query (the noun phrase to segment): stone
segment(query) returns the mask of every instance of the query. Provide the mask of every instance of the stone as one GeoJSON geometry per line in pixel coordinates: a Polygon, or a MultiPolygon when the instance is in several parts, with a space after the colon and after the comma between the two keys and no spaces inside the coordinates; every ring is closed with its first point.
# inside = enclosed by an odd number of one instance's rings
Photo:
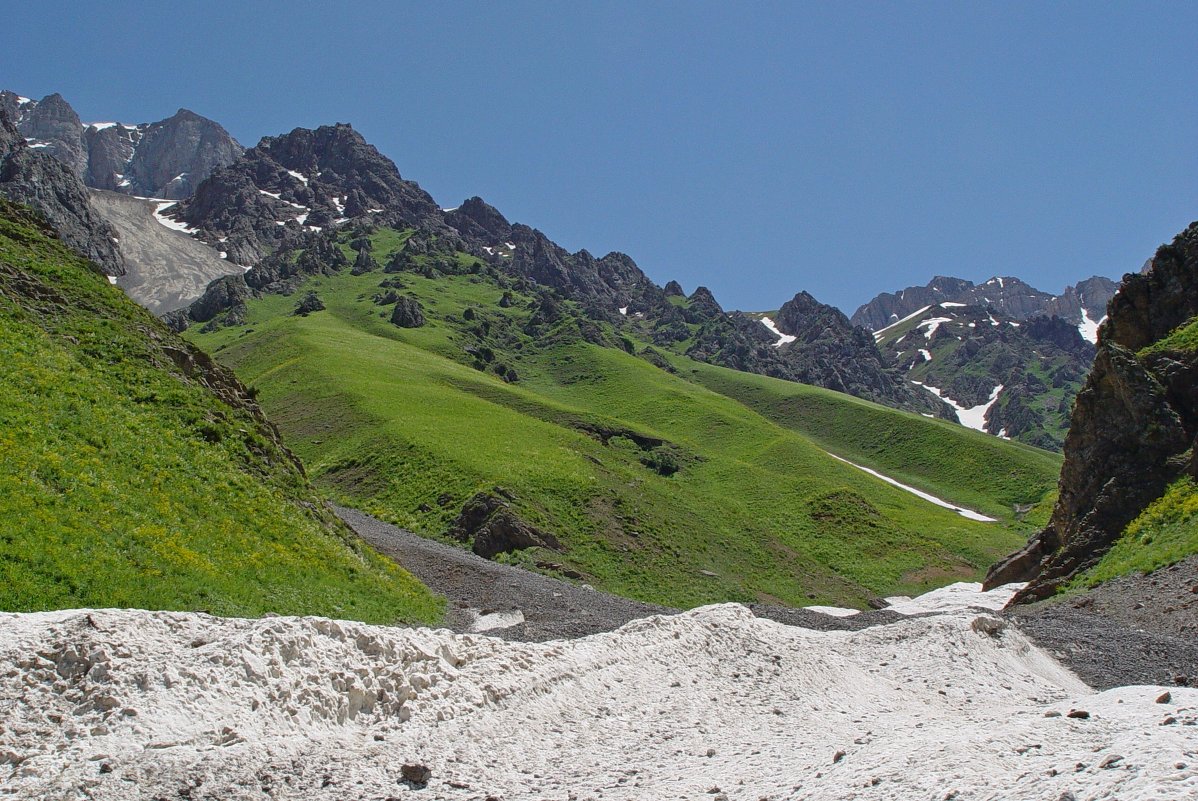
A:
{"type": "Polygon", "coordinates": [[[401,296],[396,302],[390,318],[392,324],[404,328],[416,328],[425,325],[425,319],[421,305],[415,298],[408,296],[401,296]]]}

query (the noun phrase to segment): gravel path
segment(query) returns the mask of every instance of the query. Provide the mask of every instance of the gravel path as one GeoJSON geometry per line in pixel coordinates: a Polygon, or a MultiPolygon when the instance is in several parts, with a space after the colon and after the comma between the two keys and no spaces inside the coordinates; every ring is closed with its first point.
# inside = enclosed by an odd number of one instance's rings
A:
{"type": "MultiPolygon", "coordinates": [[[[1134,576],[1112,581],[1080,597],[1017,607],[1003,613],[1035,641],[1097,690],[1133,684],[1198,684],[1198,557],[1147,576],[1134,576]]],[[[656,614],[674,614],[677,610],[623,598],[511,566],[491,562],[465,550],[417,536],[352,509],[335,507],[339,516],[376,549],[400,563],[434,591],[447,597],[450,606],[444,625],[458,632],[481,631],[513,641],[540,641],[578,637],[613,630],[634,619],[656,614]]],[[[851,617],[835,617],[810,610],[751,604],[754,615],[790,625],[819,630],[857,630],[905,619],[893,610],[870,610],[851,617]]]]}

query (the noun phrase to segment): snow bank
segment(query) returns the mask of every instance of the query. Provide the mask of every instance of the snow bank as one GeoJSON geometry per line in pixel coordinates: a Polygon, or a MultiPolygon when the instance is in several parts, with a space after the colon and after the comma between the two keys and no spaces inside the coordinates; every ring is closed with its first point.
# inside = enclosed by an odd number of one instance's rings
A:
{"type": "Polygon", "coordinates": [[[916,311],[890,324],[885,327],[874,332],[875,341],[879,341],[885,337],[888,332],[897,327],[921,315],[931,309],[931,306],[924,306],[916,311]]]}
{"type": "Polygon", "coordinates": [[[964,517],[981,522],[996,522],[995,519],[965,508],[957,506],[935,496],[899,482],[879,472],[852,462],[837,455],[824,451],[831,457],[869,474],[891,485],[915,495],[935,505],[952,510],[964,517]]]}
{"type": "Polygon", "coordinates": [[[0,615],[0,794],[24,798],[263,798],[610,799],[723,798],[732,799],[1058,799],[1068,791],[1080,798],[1185,798],[1198,793],[1195,728],[1198,691],[1173,687],[1170,703],[1154,703],[1162,688],[1131,687],[1095,694],[1016,631],[988,614],[939,615],[856,632],[816,632],[756,619],[743,606],[723,605],[633,622],[615,632],[573,641],[530,644],[424,629],[398,629],[313,618],[222,619],[196,614],[113,610],[0,615]],[[423,792],[403,781],[404,764],[426,765],[432,776],[423,792]]]}
{"type": "Polygon", "coordinates": [[[785,334],[778,329],[773,319],[765,315],[761,319],[762,324],[775,336],[777,341],[774,343],[774,347],[779,348],[783,345],[796,341],[796,336],[785,334]]]}
{"type": "Polygon", "coordinates": [[[996,401],[1004,387],[1001,383],[995,387],[985,402],[973,407],[963,407],[938,388],[916,381],[912,381],[916,385],[921,386],[946,402],[956,412],[961,425],[986,433],[985,415],[996,401]]]}
{"type": "Polygon", "coordinates": [[[1091,318],[1087,310],[1082,309],[1082,320],[1077,327],[1082,337],[1093,344],[1097,344],[1098,334],[1098,329],[1102,322],[1106,320],[1106,314],[1096,320],[1091,318]]]}

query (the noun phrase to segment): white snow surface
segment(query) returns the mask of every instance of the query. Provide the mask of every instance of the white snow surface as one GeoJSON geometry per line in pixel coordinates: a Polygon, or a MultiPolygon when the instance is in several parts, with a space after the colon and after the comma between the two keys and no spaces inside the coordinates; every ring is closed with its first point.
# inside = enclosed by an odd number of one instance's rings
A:
{"type": "Polygon", "coordinates": [[[885,482],[919,497],[935,505],[952,510],[969,519],[984,522],[997,522],[994,518],[989,517],[972,510],[957,506],[930,494],[900,482],[879,472],[852,462],[837,455],[824,451],[831,457],[869,474],[885,482]]]}
{"type": "Polygon", "coordinates": [[[933,307],[925,306],[910,314],[903,318],[898,320],[879,330],[874,333],[875,341],[879,341],[884,337],[886,333],[892,329],[921,315],[933,307]]]}
{"type": "Polygon", "coordinates": [[[309,179],[302,174],[296,171],[290,170],[285,170],[289,175],[298,180],[305,185],[309,184],[309,179]]]}
{"type": "Polygon", "coordinates": [[[923,387],[943,400],[956,411],[959,420],[961,424],[979,431],[986,432],[985,425],[985,415],[996,400],[1004,387],[1001,383],[993,389],[987,401],[975,407],[963,407],[936,387],[915,381],[914,383],[923,387]]]}
{"type": "Polygon", "coordinates": [[[118,122],[92,122],[84,125],[85,128],[91,128],[98,131],[117,126],[118,122]]]}
{"type": "MultiPolygon", "coordinates": [[[[626,307],[619,307],[618,310],[621,315],[627,315],[629,307],[625,306],[626,307]]],[[[488,252],[490,252],[490,248],[487,248],[488,252]]]]}
{"type": "Polygon", "coordinates": [[[933,335],[941,324],[949,322],[953,322],[953,318],[945,317],[935,317],[924,321],[917,326],[917,329],[923,329],[926,340],[930,341],[933,335]]]}
{"type": "Polygon", "coordinates": [[[1082,337],[1093,344],[1097,344],[1098,334],[1098,329],[1101,324],[1106,318],[1105,314],[1097,320],[1092,319],[1084,308],[1082,311],[1082,320],[1077,327],[1082,337]]]}
{"type": "Polygon", "coordinates": [[[1136,686],[1095,693],[1017,631],[985,611],[940,614],[858,631],[817,632],[755,618],[744,606],[728,604],[635,621],[617,631],[572,641],[526,644],[436,630],[391,628],[317,618],[222,619],[200,614],[114,610],[0,614],[0,797],[97,799],[184,797],[235,799],[602,799],[996,799],[1183,799],[1198,795],[1198,690],[1173,687],[1167,705],[1153,702],[1165,688],[1136,686]],[[419,791],[401,782],[404,763],[431,768],[428,787],[419,791]],[[1072,709],[1089,712],[1085,720],[1065,716],[1072,709]],[[1167,713],[1178,725],[1159,725],[1167,713]]]}
{"type": "Polygon", "coordinates": [[[962,308],[967,306],[967,304],[960,302],[942,301],[938,305],[945,308],[962,308]]]}
{"type": "Polygon", "coordinates": [[[162,215],[165,210],[177,204],[177,201],[169,200],[157,200],[153,216],[158,222],[167,228],[189,234],[193,233],[196,230],[186,224],[162,215]]]}
{"type": "Polygon", "coordinates": [[[927,349],[921,348],[918,352],[923,356],[925,360],[930,362],[932,359],[932,354],[927,349]]]}
{"type": "Polygon", "coordinates": [[[108,282],[113,285],[117,285],[117,276],[115,276],[109,275],[108,277],[107,275],[108,282]]]}
{"type": "Polygon", "coordinates": [[[777,339],[773,347],[778,348],[785,344],[793,342],[797,339],[795,336],[782,333],[776,326],[772,318],[764,315],[761,319],[762,323],[777,339]]]}
{"type": "MultiPolygon", "coordinates": [[[[984,592],[980,583],[958,582],[913,598],[906,596],[894,596],[885,598],[889,609],[904,615],[963,612],[972,609],[1001,610],[1025,584],[1015,583],[1000,586],[984,592]]],[[[809,606],[803,608],[838,617],[848,617],[861,613],[858,609],[824,606],[809,606]]]]}

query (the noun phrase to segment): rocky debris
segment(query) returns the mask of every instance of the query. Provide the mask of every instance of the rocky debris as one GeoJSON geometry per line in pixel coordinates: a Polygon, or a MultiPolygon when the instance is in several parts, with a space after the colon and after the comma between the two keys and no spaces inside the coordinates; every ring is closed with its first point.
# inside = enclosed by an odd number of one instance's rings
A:
{"type": "MultiPolygon", "coordinates": [[[[86,188],[69,167],[55,157],[29,147],[0,106],[0,195],[18,203],[28,205],[44,216],[64,243],[96,265],[106,275],[119,276],[125,274],[125,262],[118,248],[116,230],[91,208],[86,188]]],[[[45,124],[58,124],[53,116],[45,124]]]]}
{"type": "Polygon", "coordinates": [[[401,768],[401,775],[404,781],[408,782],[417,788],[422,788],[427,785],[432,776],[432,771],[427,765],[416,763],[404,763],[401,768]]]}
{"type": "Polygon", "coordinates": [[[499,211],[476,196],[466,200],[457,208],[445,214],[445,221],[465,238],[479,240],[493,246],[508,242],[512,237],[512,225],[499,211]]]}
{"type": "Polygon", "coordinates": [[[306,316],[311,313],[323,310],[326,308],[324,304],[320,299],[315,291],[309,290],[297,304],[292,315],[302,316],[306,316]]]}
{"type": "Polygon", "coordinates": [[[1198,223],[1158,250],[1148,273],[1125,275],[1120,291],[1109,303],[1109,317],[1102,327],[1093,367],[1076,399],[1065,444],[1059,497],[1048,526],[1019,551],[990,570],[987,585],[1016,579],[1031,582],[1015,602],[1035,600],[1050,596],[1067,580],[1098,562],[1129,524],[1179,476],[1198,474],[1192,454],[1198,430],[1198,353],[1191,351],[1141,352],[1198,315],[1198,223]]]}
{"type": "Polygon", "coordinates": [[[353,275],[361,275],[375,270],[379,267],[371,252],[368,248],[363,248],[358,251],[352,266],[351,271],[353,275]]]}
{"type": "Polygon", "coordinates": [[[1117,283],[1097,275],[1068,288],[1059,297],[1040,291],[1013,277],[995,277],[979,285],[959,278],[936,276],[925,287],[908,287],[896,293],[882,293],[856,310],[850,321],[875,332],[925,307],[951,302],[992,309],[999,315],[1021,321],[1037,316],[1058,316],[1076,326],[1081,323],[1083,311],[1096,322],[1105,314],[1106,305],[1117,289],[1117,283]]]}
{"type": "Polygon", "coordinates": [[[426,322],[421,305],[414,297],[404,295],[397,298],[390,319],[393,325],[404,328],[415,328],[423,326],[426,322]]]}
{"type": "Polygon", "coordinates": [[[562,545],[553,535],[539,530],[519,517],[512,508],[513,497],[502,488],[496,488],[491,492],[480,492],[467,501],[458,517],[448,531],[449,536],[462,542],[472,542],[472,552],[489,559],[500,553],[510,553],[517,550],[536,547],[563,550],[562,545]]]}

